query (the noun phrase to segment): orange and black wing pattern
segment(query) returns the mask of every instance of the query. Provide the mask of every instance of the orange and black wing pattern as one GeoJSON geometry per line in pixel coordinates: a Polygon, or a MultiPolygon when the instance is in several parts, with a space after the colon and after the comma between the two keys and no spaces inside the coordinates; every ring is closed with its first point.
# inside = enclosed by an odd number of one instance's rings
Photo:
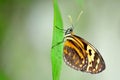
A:
{"type": "Polygon", "coordinates": [[[92,45],[88,42],[82,38],[78,36],[74,35],[70,34],[72,35],[67,35],[65,38],[64,47],[63,51],[64,53],[63,58],[64,56],[64,60],[67,65],[75,69],[75,70],[79,70],[81,71],[90,73],[95,74],[99,73],[105,69],[105,63],[102,57],[97,49],[92,45]]]}

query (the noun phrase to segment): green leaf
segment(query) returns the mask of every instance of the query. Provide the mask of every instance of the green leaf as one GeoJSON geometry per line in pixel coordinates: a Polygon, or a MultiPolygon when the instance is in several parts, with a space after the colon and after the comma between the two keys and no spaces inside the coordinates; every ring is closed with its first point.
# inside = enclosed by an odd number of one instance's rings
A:
{"type": "Polygon", "coordinates": [[[64,31],[60,30],[61,29],[63,29],[63,24],[60,12],[58,5],[57,0],[53,0],[54,12],[54,18],[53,31],[52,46],[53,46],[55,47],[51,48],[51,55],[52,69],[52,74],[53,80],[60,80],[60,76],[62,63],[63,48],[63,44],[61,43],[59,44],[57,43],[62,42],[63,38],[63,32],[64,31]],[[60,28],[59,30],[58,28],[59,28],[60,28]],[[59,45],[56,45],[57,44],[59,45]],[[54,46],[55,45],[57,46],[54,46]]]}

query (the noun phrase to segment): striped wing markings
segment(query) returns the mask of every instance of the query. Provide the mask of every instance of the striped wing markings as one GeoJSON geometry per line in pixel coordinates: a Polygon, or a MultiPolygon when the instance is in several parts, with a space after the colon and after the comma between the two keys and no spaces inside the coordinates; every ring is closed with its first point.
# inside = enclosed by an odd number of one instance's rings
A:
{"type": "Polygon", "coordinates": [[[86,69],[87,63],[85,51],[83,50],[84,48],[83,49],[84,46],[78,38],[77,38],[73,35],[69,36],[66,36],[65,40],[66,38],[66,40],[64,44],[64,51],[65,59],[68,61],[65,61],[68,65],[72,67],[73,65],[73,69],[74,68],[78,70],[84,71],[86,69]],[[67,58],[70,57],[70,53],[72,57],[73,58],[67,58]],[[69,54],[69,56],[67,55],[65,54],[69,54]],[[73,60],[74,62],[75,63],[72,62],[73,60]]]}
{"type": "Polygon", "coordinates": [[[105,68],[105,64],[103,59],[98,50],[91,44],[82,38],[75,35],[74,34],[75,38],[80,39],[81,43],[85,44],[84,45],[84,49],[86,49],[85,52],[86,50],[85,54],[86,52],[88,60],[88,65],[86,71],[87,72],[94,73],[92,74],[98,73],[104,70],[105,68]],[[88,45],[87,46],[87,44],[88,44],[88,45]]]}

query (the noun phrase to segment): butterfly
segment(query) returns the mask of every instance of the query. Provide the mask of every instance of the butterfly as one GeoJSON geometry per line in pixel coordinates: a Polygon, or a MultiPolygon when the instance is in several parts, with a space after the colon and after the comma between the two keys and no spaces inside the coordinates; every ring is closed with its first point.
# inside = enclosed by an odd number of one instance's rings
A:
{"type": "Polygon", "coordinates": [[[105,68],[105,63],[100,53],[99,52],[94,46],[84,39],[76,35],[74,35],[73,30],[73,28],[68,28],[65,33],[64,43],[63,52],[63,57],[66,64],[72,68],[76,70],[78,70],[84,72],[90,73],[92,74],[96,74],[102,72],[105,68]]]}

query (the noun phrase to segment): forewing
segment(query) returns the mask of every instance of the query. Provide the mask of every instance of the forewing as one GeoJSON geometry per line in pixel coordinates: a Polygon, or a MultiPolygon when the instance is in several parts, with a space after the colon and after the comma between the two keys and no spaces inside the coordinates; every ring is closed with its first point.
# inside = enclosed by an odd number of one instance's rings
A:
{"type": "Polygon", "coordinates": [[[104,70],[105,69],[105,65],[104,61],[102,57],[96,48],[88,42],[82,38],[75,35],[70,35],[72,36],[67,36],[65,41],[64,44],[64,59],[67,65],[68,65],[73,68],[77,70],[79,70],[90,73],[95,74],[100,72],[104,70]]]}
{"type": "Polygon", "coordinates": [[[78,41],[77,43],[75,39],[74,41],[74,38],[70,36],[69,35],[66,39],[66,41],[64,43],[64,60],[66,64],[75,69],[78,70],[84,71],[84,68],[87,68],[87,61],[83,52],[83,51],[78,43],[78,41]]]}

